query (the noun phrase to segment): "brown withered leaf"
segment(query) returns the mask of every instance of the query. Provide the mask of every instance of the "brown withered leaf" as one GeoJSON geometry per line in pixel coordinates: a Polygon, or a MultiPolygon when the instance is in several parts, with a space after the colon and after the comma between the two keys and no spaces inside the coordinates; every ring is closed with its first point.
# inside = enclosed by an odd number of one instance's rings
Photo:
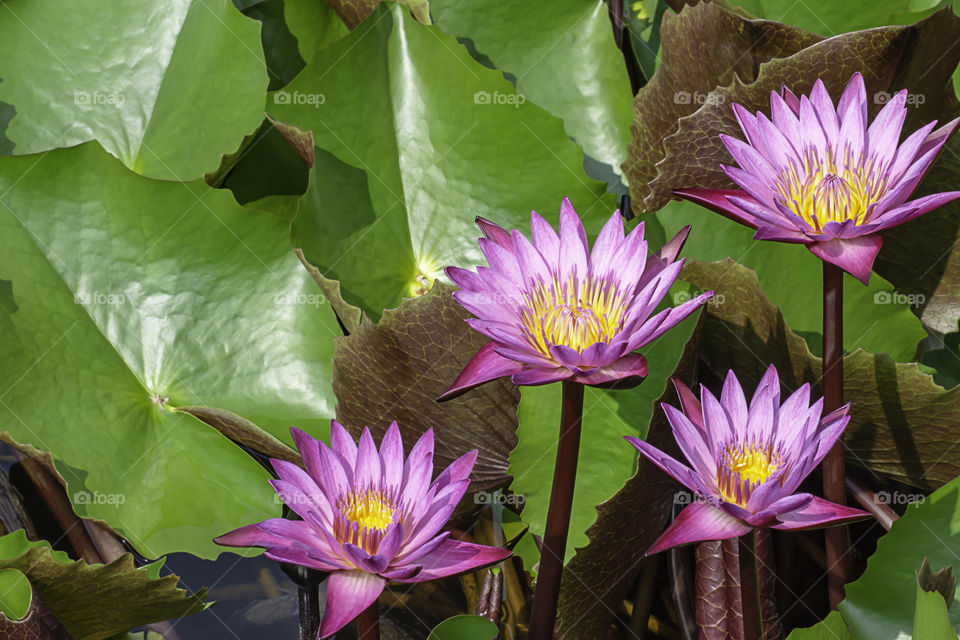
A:
{"type": "MultiPolygon", "coordinates": [[[[852,75],[861,71],[866,84],[871,118],[884,104],[884,96],[905,88],[914,96],[922,97],[911,102],[904,130],[912,130],[933,119],[949,117],[957,112],[958,106],[951,78],[960,58],[960,18],[947,7],[928,18],[912,25],[884,27],[848,33],[813,43],[787,57],[775,57],[760,64],[754,78],[737,72],[729,84],[718,75],[711,99],[693,113],[680,118],[675,131],[663,140],[664,156],[656,167],[657,176],[649,182],[649,195],[637,191],[637,207],[653,211],[663,207],[670,200],[672,189],[695,187],[728,187],[732,184],[721,169],[721,165],[733,163],[718,134],[742,135],[730,107],[735,101],[751,111],[769,111],[769,94],[785,85],[798,94],[809,92],[817,78],[822,79],[831,95],[837,99],[852,75]]],[[[693,30],[683,36],[696,41],[709,37],[705,32],[693,30]]],[[[642,180],[644,174],[630,173],[631,182],[642,180]]],[[[706,86],[710,82],[700,78],[697,85],[706,86]]],[[[668,49],[664,39],[664,57],[668,49]]],[[[633,161],[629,158],[624,169],[633,161]]]]}
{"type": "MultiPolygon", "coordinates": [[[[960,456],[951,454],[960,438],[960,386],[946,391],[914,363],[896,363],[889,356],[858,350],[844,357],[844,379],[846,398],[852,403],[851,420],[844,434],[848,462],[907,484],[929,489],[938,487],[960,475],[960,456]]],[[[806,382],[812,383],[815,394],[820,394],[821,360],[810,353],[805,341],[786,326],[780,310],[767,299],[754,272],[730,260],[711,263],[687,261],[680,277],[702,288],[714,290],[724,303],[707,306],[701,359],[721,378],[729,368],[735,370],[745,389],[755,387],[769,363],[776,365],[784,388],[790,392],[806,382]]]]}
{"type": "Polygon", "coordinates": [[[182,406],[175,410],[190,414],[216,429],[230,439],[267,456],[302,465],[301,457],[296,451],[272,435],[245,418],[225,410],[203,406],[182,406]]]}
{"type": "MultiPolygon", "coordinates": [[[[670,514],[675,494],[680,485],[640,455],[637,471],[614,496],[597,507],[597,518],[586,532],[590,542],[573,556],[564,571],[558,608],[561,637],[574,639],[595,637],[598,629],[606,629],[613,617],[613,613],[643,566],[645,552],[662,532],[670,514]]],[[[654,411],[645,440],[670,455],[682,458],[664,414],[660,409],[654,411]]],[[[684,348],[673,376],[691,384],[695,377],[701,330],[702,318],[684,348]]],[[[665,391],[655,402],[656,408],[664,401],[677,406],[679,402],[672,384],[668,384],[665,391]]]]}
{"type": "MultiPolygon", "coordinates": [[[[357,27],[372,14],[381,0],[326,0],[328,5],[330,5],[351,31],[357,27]]],[[[397,0],[408,8],[415,19],[424,24],[431,25],[428,0],[397,0]]]]}
{"type": "Polygon", "coordinates": [[[491,381],[454,399],[439,404],[435,398],[446,390],[477,351],[487,342],[487,338],[471,329],[464,321],[470,315],[451,296],[454,287],[438,282],[424,296],[404,300],[398,308],[385,311],[377,325],[366,319],[350,335],[336,338],[333,367],[333,388],[338,400],[337,419],[355,435],[368,425],[377,439],[381,438],[392,420],[398,422],[407,449],[429,428],[433,427],[436,441],[435,469],[439,470],[470,450],[479,449],[479,456],[471,476],[471,491],[486,490],[507,486],[511,480],[507,473],[509,452],[516,446],[518,390],[508,379],[491,381]]]}
{"type": "Polygon", "coordinates": [[[697,111],[715,87],[729,85],[736,76],[748,82],[753,81],[761,63],[777,57],[789,56],[818,41],[820,37],[788,25],[764,20],[748,20],[712,2],[701,2],[697,5],[684,7],[678,14],[668,12],[664,16],[661,28],[662,54],[660,65],[648,84],[639,91],[634,100],[634,114],[627,160],[622,167],[630,182],[634,207],[640,214],[644,199],[651,193],[647,184],[657,176],[656,164],[664,157],[664,138],[676,132],[679,119],[697,111]]]}

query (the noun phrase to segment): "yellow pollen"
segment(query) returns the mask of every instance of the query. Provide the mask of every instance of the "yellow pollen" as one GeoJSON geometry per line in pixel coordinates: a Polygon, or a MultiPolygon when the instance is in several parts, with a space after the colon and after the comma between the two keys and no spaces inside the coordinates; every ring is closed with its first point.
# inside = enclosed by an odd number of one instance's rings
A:
{"type": "Polygon", "coordinates": [[[872,157],[865,160],[862,155],[855,157],[848,150],[838,157],[831,147],[822,154],[811,148],[805,152],[799,165],[792,163],[782,172],[774,186],[775,192],[780,196],[785,207],[802,218],[819,233],[828,222],[843,222],[851,219],[856,226],[864,223],[872,205],[879,201],[887,191],[887,178],[872,157]]]}
{"type": "Polygon", "coordinates": [[[780,458],[772,452],[771,448],[762,448],[756,445],[736,444],[731,443],[727,448],[718,467],[718,485],[727,500],[733,503],[744,505],[748,500],[752,490],[770,478],[777,470],[780,464],[780,458]],[[738,474],[739,482],[734,475],[738,474]]]}
{"type": "Polygon", "coordinates": [[[349,520],[355,523],[362,529],[377,529],[382,532],[393,522],[395,511],[382,491],[367,490],[362,492],[352,493],[340,497],[337,506],[341,513],[349,520]]]}
{"type": "Polygon", "coordinates": [[[522,314],[522,319],[528,338],[532,345],[545,355],[549,356],[549,347],[556,345],[567,346],[579,352],[598,342],[607,342],[621,329],[627,306],[626,296],[609,281],[598,281],[591,278],[580,284],[572,275],[563,284],[557,279],[547,283],[541,281],[530,291],[526,293],[522,314]]]}

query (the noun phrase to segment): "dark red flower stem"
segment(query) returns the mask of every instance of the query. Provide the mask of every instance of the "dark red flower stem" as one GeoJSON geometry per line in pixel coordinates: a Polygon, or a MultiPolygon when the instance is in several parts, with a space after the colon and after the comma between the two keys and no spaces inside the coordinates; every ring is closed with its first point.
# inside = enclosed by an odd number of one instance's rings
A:
{"type": "Polygon", "coordinates": [[[759,586],[756,540],[756,529],[740,538],[739,559],[740,565],[741,602],[743,625],[743,640],[760,640],[764,638],[763,617],[759,586]]]}
{"type": "Polygon", "coordinates": [[[584,392],[583,385],[565,380],[562,384],[562,406],[560,430],[552,489],[545,531],[542,541],[540,566],[532,605],[529,640],[551,640],[553,636],[569,524],[571,512],[579,450],[584,392]]]}
{"type": "Polygon", "coordinates": [[[303,585],[298,585],[298,592],[300,640],[316,640],[318,633],[320,621],[318,585],[316,581],[308,578],[303,585]]]}
{"type": "Polygon", "coordinates": [[[359,615],[357,619],[358,623],[358,640],[380,640],[378,601],[375,600],[372,604],[359,615]]]}
{"type": "MultiPolygon", "coordinates": [[[[843,271],[835,265],[823,260],[823,371],[824,415],[838,408],[844,404],[843,369],[843,271]]],[[[825,529],[825,548],[828,573],[828,589],[831,608],[835,609],[844,596],[844,587],[850,576],[849,549],[849,534],[846,526],[838,526],[825,529]]],[[[825,499],[838,504],[846,504],[844,446],[841,437],[823,460],[823,490],[825,499]]]]}

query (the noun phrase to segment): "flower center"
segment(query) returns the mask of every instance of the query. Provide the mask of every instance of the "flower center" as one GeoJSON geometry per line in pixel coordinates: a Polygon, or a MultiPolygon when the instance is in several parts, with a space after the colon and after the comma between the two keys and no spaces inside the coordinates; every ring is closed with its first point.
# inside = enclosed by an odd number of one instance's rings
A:
{"type": "Polygon", "coordinates": [[[403,510],[390,493],[381,489],[369,489],[367,490],[357,490],[341,495],[337,501],[334,516],[334,536],[341,544],[350,543],[359,547],[372,556],[377,554],[380,543],[389,526],[402,518],[403,510]]]}
{"type": "Polygon", "coordinates": [[[395,509],[383,491],[368,490],[361,492],[355,492],[340,497],[337,504],[338,509],[348,520],[365,529],[377,529],[383,532],[393,521],[395,509]]]}
{"type": "Polygon", "coordinates": [[[526,334],[532,345],[548,357],[550,346],[563,345],[582,353],[588,347],[598,342],[607,342],[621,329],[626,307],[625,295],[610,281],[589,278],[584,282],[578,282],[572,275],[564,284],[556,279],[548,283],[540,282],[526,294],[521,316],[526,334]]]}
{"type": "Polygon", "coordinates": [[[808,149],[799,165],[793,162],[781,173],[774,187],[786,208],[804,219],[815,231],[820,232],[829,221],[841,223],[851,219],[855,225],[863,224],[871,208],[886,192],[887,180],[877,168],[872,158],[867,161],[861,156],[855,158],[848,152],[838,158],[831,147],[822,155],[814,149],[808,149]]]}
{"type": "Polygon", "coordinates": [[[757,445],[730,443],[722,454],[718,470],[718,487],[728,501],[742,506],[746,504],[753,490],[772,476],[782,464],[780,458],[770,447],[764,448],[757,445]]]}

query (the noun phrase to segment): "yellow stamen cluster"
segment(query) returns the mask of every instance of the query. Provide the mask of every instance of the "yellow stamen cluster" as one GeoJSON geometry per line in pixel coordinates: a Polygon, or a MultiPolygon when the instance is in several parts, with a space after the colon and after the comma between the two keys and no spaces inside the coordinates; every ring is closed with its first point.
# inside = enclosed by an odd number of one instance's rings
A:
{"type": "Polygon", "coordinates": [[[341,496],[337,504],[338,509],[348,520],[357,525],[359,529],[376,529],[382,532],[393,522],[396,510],[383,491],[367,490],[341,496]]]}
{"type": "Polygon", "coordinates": [[[764,448],[758,445],[730,443],[721,458],[717,474],[718,486],[728,501],[742,506],[746,504],[753,489],[764,482],[777,471],[781,463],[779,456],[769,447],[764,448]]]}
{"type": "Polygon", "coordinates": [[[556,345],[563,345],[581,352],[597,342],[607,342],[621,329],[627,306],[625,293],[619,290],[613,282],[589,278],[581,284],[572,275],[563,284],[556,278],[549,282],[540,281],[532,290],[527,293],[521,317],[529,339],[535,348],[545,355],[549,355],[549,347],[556,345]]]}
{"type": "Polygon", "coordinates": [[[822,154],[811,148],[805,152],[799,165],[792,163],[781,173],[775,188],[787,208],[801,217],[818,232],[830,221],[841,223],[852,219],[855,225],[863,224],[871,206],[881,199],[887,188],[887,178],[872,157],[866,160],[861,156],[855,157],[848,151],[839,157],[829,148],[822,154]]]}

